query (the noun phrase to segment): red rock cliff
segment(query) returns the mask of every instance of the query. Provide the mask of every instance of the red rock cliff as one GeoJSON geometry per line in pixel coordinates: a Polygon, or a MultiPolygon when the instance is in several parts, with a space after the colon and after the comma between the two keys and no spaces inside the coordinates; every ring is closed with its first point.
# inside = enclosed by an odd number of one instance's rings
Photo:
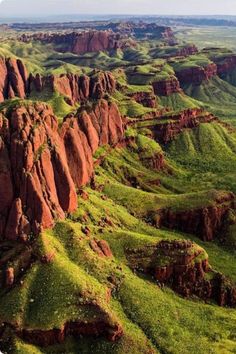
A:
{"type": "Polygon", "coordinates": [[[100,100],[89,113],[84,111],[75,116],[71,116],[66,118],[59,133],[57,120],[50,108],[44,104],[36,104],[28,106],[17,107],[5,115],[0,115],[0,238],[15,239],[19,238],[26,239],[28,235],[32,233],[36,234],[43,228],[52,227],[55,218],[64,218],[65,213],[74,211],[77,206],[76,188],[88,183],[93,173],[93,162],[92,155],[99,146],[107,144],[115,145],[123,136],[123,126],[119,112],[115,104],[100,100]]]}
{"type": "Polygon", "coordinates": [[[164,144],[168,143],[170,141],[176,137],[176,135],[180,134],[184,129],[197,127],[200,123],[204,123],[211,122],[218,119],[211,114],[200,109],[187,109],[177,114],[173,115],[164,116],[157,120],[155,124],[153,122],[145,126],[153,132],[153,137],[158,141],[164,144]]]}
{"type": "Polygon", "coordinates": [[[92,30],[88,31],[79,32],[63,33],[54,33],[50,34],[46,33],[38,33],[31,35],[24,35],[18,38],[20,40],[26,42],[33,40],[37,40],[58,45],[58,51],[63,52],[71,52],[80,55],[85,53],[92,52],[107,51],[116,49],[121,48],[128,45],[135,45],[134,41],[122,37],[119,33],[115,33],[110,30],[101,31],[92,30]]]}
{"type": "Polygon", "coordinates": [[[227,223],[227,217],[230,209],[235,209],[235,196],[233,193],[229,193],[220,198],[215,200],[213,205],[206,206],[189,210],[176,211],[169,209],[163,210],[160,217],[159,224],[160,228],[163,226],[172,229],[176,229],[183,232],[192,234],[196,235],[204,241],[211,241],[217,238],[222,238],[222,234],[224,233],[224,229],[227,223]]]}
{"type": "Polygon", "coordinates": [[[224,77],[225,75],[229,74],[236,69],[236,55],[233,54],[226,57],[222,60],[222,57],[220,60],[216,58],[217,59],[213,59],[217,66],[217,72],[220,77],[224,77]]]}
{"type": "Polygon", "coordinates": [[[174,93],[180,93],[182,92],[179,82],[177,78],[173,76],[172,76],[167,79],[166,79],[159,81],[153,82],[152,84],[154,91],[155,94],[159,96],[168,96],[174,93]]]}
{"type": "Polygon", "coordinates": [[[213,77],[217,75],[217,67],[215,63],[211,63],[204,67],[192,67],[181,70],[176,72],[176,75],[179,80],[181,84],[188,84],[190,83],[196,85],[200,85],[203,81],[207,81],[211,79],[213,77]]]}
{"type": "Polygon", "coordinates": [[[42,92],[45,90],[49,90],[52,92],[57,92],[61,94],[67,98],[67,102],[72,105],[79,102],[83,102],[89,99],[98,99],[102,98],[107,94],[111,94],[115,91],[116,87],[116,82],[113,76],[110,72],[98,72],[90,77],[86,75],[81,76],[74,74],[65,74],[58,76],[49,76],[43,77],[38,74],[34,75],[30,75],[29,82],[29,93],[35,90],[38,92],[42,92]]]}
{"type": "Polygon", "coordinates": [[[171,287],[175,291],[183,296],[188,297],[194,295],[205,300],[214,300],[221,306],[227,306],[236,307],[236,287],[219,273],[213,271],[209,265],[208,261],[208,257],[204,250],[190,241],[181,240],[167,241],[163,240],[156,245],[151,245],[133,250],[134,249],[127,249],[126,254],[130,267],[134,270],[153,275],[160,285],[165,284],[171,287]],[[208,280],[206,276],[208,272],[211,275],[208,280]]]}
{"type": "Polygon", "coordinates": [[[0,103],[6,99],[15,98],[13,97],[25,98],[27,90],[28,80],[28,74],[25,66],[21,60],[12,58],[0,58],[0,103]]]}

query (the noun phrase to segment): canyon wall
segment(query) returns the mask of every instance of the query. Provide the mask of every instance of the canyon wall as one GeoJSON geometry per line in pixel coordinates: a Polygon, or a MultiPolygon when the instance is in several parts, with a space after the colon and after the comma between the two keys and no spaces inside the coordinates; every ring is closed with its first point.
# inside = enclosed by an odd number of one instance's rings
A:
{"type": "Polygon", "coordinates": [[[213,60],[217,66],[217,72],[219,76],[224,78],[224,76],[233,72],[236,68],[236,55],[234,54],[230,55],[229,55],[222,60],[222,58],[217,58],[213,59],[213,60]]]}
{"type": "Polygon", "coordinates": [[[217,120],[215,116],[200,109],[187,109],[179,113],[170,115],[158,119],[154,122],[150,122],[150,125],[146,124],[146,128],[150,129],[152,131],[154,139],[163,144],[165,144],[172,140],[176,136],[181,133],[184,129],[197,127],[200,123],[208,123],[217,120]]]}
{"type": "Polygon", "coordinates": [[[182,91],[181,87],[180,89],[180,84],[177,78],[173,76],[170,76],[169,78],[154,82],[152,84],[154,91],[155,95],[160,96],[169,96],[174,93],[181,93],[182,91]]]}
{"type": "Polygon", "coordinates": [[[151,274],[160,286],[165,285],[169,286],[175,291],[181,295],[187,297],[194,295],[206,301],[211,300],[216,301],[218,305],[225,306],[236,307],[236,287],[227,279],[221,274],[213,271],[209,265],[208,260],[208,256],[204,250],[192,242],[185,240],[164,240],[155,245],[151,245],[141,248],[126,250],[126,256],[130,266],[133,270],[147,274],[151,274]]]}
{"type": "Polygon", "coordinates": [[[102,98],[107,94],[112,94],[116,88],[116,82],[111,73],[109,72],[103,72],[95,71],[90,75],[92,76],[71,74],[63,74],[59,76],[54,75],[42,76],[39,74],[33,75],[29,75],[23,62],[18,59],[0,59],[0,103],[7,99],[11,99],[17,97],[23,99],[36,92],[40,93],[44,91],[57,92],[65,97],[68,104],[73,105],[79,102],[83,102],[89,99],[98,99],[102,98]]]}
{"type": "Polygon", "coordinates": [[[218,238],[222,240],[225,233],[225,228],[228,222],[228,217],[230,210],[235,209],[235,204],[236,202],[234,194],[229,192],[220,198],[216,199],[212,205],[204,206],[200,208],[193,208],[189,210],[183,210],[181,211],[168,209],[164,210],[160,213],[159,227],[166,227],[170,229],[175,229],[187,233],[193,234],[197,236],[204,241],[211,241],[218,238]]]}
{"type": "Polygon", "coordinates": [[[28,74],[25,66],[21,60],[12,58],[0,58],[0,103],[6,99],[10,99],[16,96],[20,98],[25,98],[27,90],[28,82],[28,74]]]}
{"type": "Polygon", "coordinates": [[[28,82],[28,93],[39,92],[43,92],[44,90],[48,90],[52,92],[57,92],[66,97],[67,104],[73,105],[79,102],[83,102],[90,99],[98,99],[102,98],[107,94],[111,94],[115,91],[116,87],[116,82],[114,78],[110,72],[97,72],[89,76],[85,75],[67,74],[63,74],[59,76],[42,76],[38,74],[34,75],[30,75],[28,82]]]}
{"type": "Polygon", "coordinates": [[[75,115],[66,117],[59,131],[57,120],[51,108],[42,103],[29,104],[16,107],[0,115],[0,238],[27,240],[30,234],[38,234],[41,229],[52,227],[55,219],[64,218],[66,214],[75,210],[77,206],[77,200],[76,189],[89,182],[93,174],[93,154],[99,146],[108,144],[115,145],[123,136],[123,124],[117,106],[104,100],[100,100],[94,107],[90,107],[89,112],[83,111],[75,115]]]}
{"type": "Polygon", "coordinates": [[[93,30],[88,30],[80,32],[60,33],[36,33],[32,35],[23,34],[18,39],[24,42],[29,42],[33,40],[37,40],[43,42],[49,43],[53,43],[60,52],[70,52],[79,55],[91,52],[108,51],[126,47],[127,45],[132,46],[136,45],[134,41],[127,38],[122,37],[119,33],[115,33],[110,30],[99,31],[93,30]]]}
{"type": "Polygon", "coordinates": [[[197,66],[191,67],[177,71],[176,70],[176,75],[181,84],[189,84],[200,85],[202,82],[210,80],[213,77],[217,75],[217,67],[215,63],[211,63],[204,67],[197,66]]]}

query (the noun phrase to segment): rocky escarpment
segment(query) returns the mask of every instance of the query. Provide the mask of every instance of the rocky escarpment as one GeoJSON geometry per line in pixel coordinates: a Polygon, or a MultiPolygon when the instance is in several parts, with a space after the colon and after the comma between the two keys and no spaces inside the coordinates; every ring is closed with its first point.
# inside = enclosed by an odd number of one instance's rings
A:
{"type": "Polygon", "coordinates": [[[217,66],[217,74],[222,78],[223,78],[234,71],[236,68],[236,55],[232,54],[233,55],[228,55],[224,58],[220,57],[221,58],[213,58],[213,60],[217,66]]]}
{"type": "Polygon", "coordinates": [[[182,91],[181,87],[180,89],[180,84],[178,80],[178,79],[174,76],[169,77],[169,78],[154,82],[152,84],[154,91],[155,95],[160,96],[169,96],[174,93],[181,93],[182,91]]]}
{"type": "Polygon", "coordinates": [[[187,45],[182,47],[177,50],[176,55],[177,56],[181,56],[185,57],[196,54],[197,52],[198,54],[198,48],[193,44],[191,45],[187,45]]]}
{"type": "Polygon", "coordinates": [[[211,63],[204,67],[196,66],[195,66],[180,70],[176,71],[176,75],[181,84],[188,84],[201,85],[202,82],[210,80],[213,77],[217,75],[217,67],[215,63],[211,63]]]}
{"type": "Polygon", "coordinates": [[[9,58],[7,59],[0,59],[0,103],[7,99],[11,99],[16,97],[24,99],[25,98],[36,92],[57,92],[65,97],[68,104],[73,105],[79,102],[84,102],[90,99],[98,99],[102,98],[107,94],[112,94],[116,88],[116,81],[110,72],[104,72],[94,71],[90,76],[84,75],[68,74],[43,76],[39,74],[33,75],[29,75],[25,66],[21,60],[9,58]]]}
{"type": "Polygon", "coordinates": [[[153,121],[150,122],[150,125],[145,124],[147,128],[151,130],[155,139],[159,142],[165,144],[169,142],[173,139],[185,129],[197,127],[199,124],[211,122],[217,120],[215,116],[207,112],[205,112],[201,109],[187,109],[177,114],[173,115],[164,116],[153,123],[153,121]]]}
{"type": "Polygon", "coordinates": [[[25,66],[21,60],[12,58],[0,58],[0,103],[6,99],[10,99],[16,97],[25,98],[26,93],[28,84],[28,74],[25,66]]]}
{"type": "Polygon", "coordinates": [[[98,337],[103,336],[107,339],[113,342],[119,339],[123,334],[123,329],[119,324],[112,326],[101,320],[90,322],[86,321],[87,322],[69,322],[64,325],[62,329],[54,329],[46,331],[36,330],[30,330],[16,331],[17,335],[28,342],[37,345],[44,347],[55,344],[62,343],[67,336],[72,336],[76,337],[81,336],[87,336],[98,337]]]}
{"type": "Polygon", "coordinates": [[[30,234],[38,234],[41,229],[48,228],[53,225],[56,218],[64,218],[66,213],[72,212],[77,206],[77,200],[76,189],[89,182],[93,172],[93,154],[100,145],[115,144],[123,137],[123,129],[121,117],[115,104],[110,104],[104,100],[100,100],[89,112],[84,111],[65,119],[60,132],[58,128],[58,122],[51,109],[46,104],[34,104],[26,106],[16,107],[0,116],[0,238],[12,240],[20,239],[27,240],[30,234]]]}
{"type": "Polygon", "coordinates": [[[53,75],[44,77],[39,74],[34,75],[30,75],[29,80],[29,94],[35,91],[39,92],[43,92],[45,90],[53,92],[57,92],[66,97],[67,103],[71,105],[80,102],[84,102],[90,99],[98,99],[102,98],[107,94],[111,94],[115,91],[116,87],[116,82],[114,78],[110,72],[95,72],[90,77],[86,75],[67,74],[63,74],[59,76],[53,76],[53,75]]]}
{"type": "Polygon", "coordinates": [[[128,45],[135,45],[135,42],[127,38],[123,38],[119,33],[115,33],[110,30],[101,31],[91,30],[89,31],[78,32],[64,33],[53,33],[49,34],[44,32],[42,33],[36,33],[32,35],[23,34],[19,39],[24,42],[28,42],[33,40],[37,40],[48,43],[53,43],[60,52],[71,52],[78,55],[90,52],[108,51],[120,48],[124,48],[128,45]]]}
{"type": "Polygon", "coordinates": [[[160,49],[160,53],[158,53],[158,57],[163,58],[183,57],[185,57],[196,54],[198,53],[198,49],[195,45],[191,44],[193,45],[188,45],[177,47],[167,47],[165,51],[165,47],[161,47],[160,49]],[[164,50],[164,53],[161,51],[164,50]]]}
{"type": "Polygon", "coordinates": [[[153,91],[149,91],[151,92],[138,92],[132,93],[128,95],[130,97],[138,103],[142,104],[144,107],[155,108],[157,107],[157,100],[155,96],[153,91]]]}
{"type": "Polygon", "coordinates": [[[174,35],[174,34],[171,28],[167,26],[161,26],[155,23],[135,22],[126,22],[122,21],[122,22],[111,23],[103,24],[98,25],[100,29],[112,29],[113,32],[135,37],[141,39],[145,38],[152,39],[165,39],[169,41],[176,41],[174,35]]]}
{"type": "Polygon", "coordinates": [[[232,193],[228,193],[223,196],[216,199],[212,205],[204,206],[199,208],[195,208],[188,210],[175,210],[169,209],[163,210],[160,214],[160,218],[158,221],[158,226],[165,227],[196,235],[204,241],[211,241],[217,238],[222,240],[225,233],[225,228],[227,227],[228,217],[229,213],[231,209],[235,209],[236,205],[235,195],[232,193]]]}
{"type": "Polygon", "coordinates": [[[208,263],[208,256],[204,250],[190,241],[177,241],[161,241],[156,245],[152,245],[136,249],[127,249],[126,254],[130,267],[137,271],[152,275],[157,280],[159,284],[166,284],[183,296],[188,297],[194,295],[205,300],[214,300],[221,306],[227,306],[236,307],[236,287],[232,284],[222,275],[216,272],[212,271],[208,263]]]}

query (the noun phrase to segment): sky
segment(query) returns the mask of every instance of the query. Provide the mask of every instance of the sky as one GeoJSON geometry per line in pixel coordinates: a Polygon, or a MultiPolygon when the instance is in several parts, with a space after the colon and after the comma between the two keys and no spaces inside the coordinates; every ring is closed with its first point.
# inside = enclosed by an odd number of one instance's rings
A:
{"type": "Polygon", "coordinates": [[[134,14],[171,15],[214,15],[218,14],[231,15],[236,15],[236,0],[112,0],[30,0],[0,0],[0,17],[7,16],[42,16],[77,14],[81,15],[84,14],[134,14]]]}

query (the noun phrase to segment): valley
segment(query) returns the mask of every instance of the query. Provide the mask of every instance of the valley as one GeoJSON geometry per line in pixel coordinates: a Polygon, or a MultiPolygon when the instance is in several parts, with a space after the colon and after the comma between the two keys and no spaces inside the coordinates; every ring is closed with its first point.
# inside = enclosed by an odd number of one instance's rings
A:
{"type": "Polygon", "coordinates": [[[143,22],[87,21],[61,24],[15,24],[0,28],[0,350],[4,353],[28,354],[81,353],[206,354],[235,353],[236,349],[236,196],[236,51],[233,27],[226,31],[220,27],[173,27],[143,22]]]}

